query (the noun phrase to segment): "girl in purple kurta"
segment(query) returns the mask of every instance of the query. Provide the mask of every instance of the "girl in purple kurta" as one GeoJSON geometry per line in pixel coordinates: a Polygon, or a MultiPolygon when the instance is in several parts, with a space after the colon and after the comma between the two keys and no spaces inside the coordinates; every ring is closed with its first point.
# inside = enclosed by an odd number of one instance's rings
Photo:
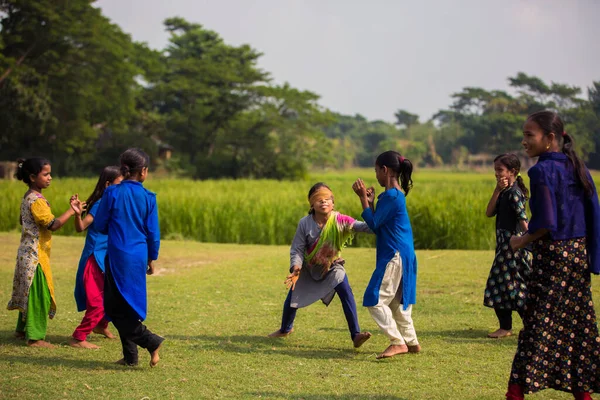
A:
{"type": "Polygon", "coordinates": [[[523,145],[529,157],[539,157],[537,164],[529,170],[531,189],[530,205],[532,216],[527,234],[510,238],[510,244],[513,249],[522,248],[531,242],[533,246],[533,269],[528,282],[528,292],[523,315],[524,328],[519,335],[517,352],[514,358],[506,399],[524,399],[524,393],[533,393],[548,388],[572,393],[576,399],[591,399],[590,393],[600,392],[600,342],[592,298],[590,273],[600,274],[600,210],[596,188],[588,170],[574,152],[572,139],[565,131],[560,117],[552,111],[542,111],[530,115],[525,124],[523,145]]]}

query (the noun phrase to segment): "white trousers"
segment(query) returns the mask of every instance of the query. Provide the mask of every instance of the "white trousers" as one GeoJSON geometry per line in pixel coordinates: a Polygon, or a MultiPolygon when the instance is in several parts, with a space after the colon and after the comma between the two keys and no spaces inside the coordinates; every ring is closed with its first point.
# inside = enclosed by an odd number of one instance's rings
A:
{"type": "Polygon", "coordinates": [[[370,314],[382,331],[390,340],[391,345],[405,345],[413,346],[419,344],[411,315],[412,305],[409,305],[405,311],[400,301],[402,292],[400,286],[402,278],[402,261],[398,252],[386,266],[386,270],[379,291],[379,301],[377,305],[372,307],[368,307],[370,314]]]}

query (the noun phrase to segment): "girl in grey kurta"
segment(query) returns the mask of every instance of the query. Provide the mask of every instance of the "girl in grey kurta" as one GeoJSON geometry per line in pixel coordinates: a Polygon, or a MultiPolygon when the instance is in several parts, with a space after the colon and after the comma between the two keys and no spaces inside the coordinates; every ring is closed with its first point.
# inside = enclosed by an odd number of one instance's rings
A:
{"type": "Polygon", "coordinates": [[[328,306],[336,292],[340,298],[354,347],[359,347],[372,335],[368,332],[360,332],[355,301],[344,267],[345,262],[341,257],[341,250],[352,237],[355,232],[371,232],[366,224],[355,220],[351,217],[333,211],[334,201],[333,193],[324,183],[317,183],[310,190],[308,196],[311,207],[309,214],[300,220],[290,251],[290,274],[286,280],[290,290],[284,304],[281,328],[268,336],[273,337],[285,337],[293,331],[293,323],[298,309],[312,304],[320,299],[328,306]]]}

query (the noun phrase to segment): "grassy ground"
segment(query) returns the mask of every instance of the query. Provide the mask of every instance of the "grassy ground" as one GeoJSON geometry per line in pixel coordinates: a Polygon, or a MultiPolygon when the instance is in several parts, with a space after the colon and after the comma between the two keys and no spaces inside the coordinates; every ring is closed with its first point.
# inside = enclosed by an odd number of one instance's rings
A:
{"type": "MultiPolygon", "coordinates": [[[[166,337],[159,366],[153,369],[148,368],[149,354],[140,352],[140,366],[131,369],[112,364],[120,357],[120,342],[92,336],[90,340],[103,347],[98,350],[72,349],[65,344],[83,315],[76,311],[72,293],[77,262],[84,242],[81,237],[54,237],[52,259],[59,313],[49,324],[48,340],[60,346],[54,350],[28,348],[12,337],[18,312],[0,310],[0,399],[18,398],[69,399],[196,399],[200,398],[337,399],[503,399],[517,337],[500,340],[486,339],[485,334],[497,328],[493,311],[481,305],[484,286],[493,254],[489,251],[419,251],[418,303],[413,314],[423,352],[377,361],[375,355],[387,346],[387,339],[378,331],[365,308],[358,307],[362,329],[374,332],[373,338],[357,351],[352,348],[338,298],[327,308],[317,304],[299,311],[294,334],[286,339],[270,339],[265,336],[278,327],[282,305],[286,292],[282,283],[287,271],[288,247],[215,244],[164,240],[157,275],[149,278],[149,317],[146,323],[151,330],[166,337]]],[[[346,249],[347,270],[359,304],[374,263],[374,249],[346,249]]],[[[12,233],[0,233],[0,299],[8,303],[19,236],[12,233]]],[[[571,395],[545,390],[531,399],[569,399],[571,395]]],[[[595,298],[599,301],[598,278],[594,276],[595,298]]],[[[522,326],[516,317],[515,332],[522,326]]]]}

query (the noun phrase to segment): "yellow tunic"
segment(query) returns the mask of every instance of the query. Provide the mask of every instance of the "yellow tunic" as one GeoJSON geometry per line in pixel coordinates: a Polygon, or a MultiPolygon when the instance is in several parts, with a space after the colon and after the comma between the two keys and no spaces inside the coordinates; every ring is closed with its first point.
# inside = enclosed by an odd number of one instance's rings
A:
{"type": "Polygon", "coordinates": [[[40,193],[30,192],[23,198],[20,211],[22,230],[20,245],[18,251],[13,284],[13,292],[7,308],[11,310],[18,309],[26,316],[28,301],[29,291],[37,266],[40,265],[47,282],[51,297],[51,305],[48,317],[53,318],[56,312],[56,304],[51,270],[49,260],[50,256],[52,232],[48,229],[53,223],[55,219],[48,202],[40,193]]]}

